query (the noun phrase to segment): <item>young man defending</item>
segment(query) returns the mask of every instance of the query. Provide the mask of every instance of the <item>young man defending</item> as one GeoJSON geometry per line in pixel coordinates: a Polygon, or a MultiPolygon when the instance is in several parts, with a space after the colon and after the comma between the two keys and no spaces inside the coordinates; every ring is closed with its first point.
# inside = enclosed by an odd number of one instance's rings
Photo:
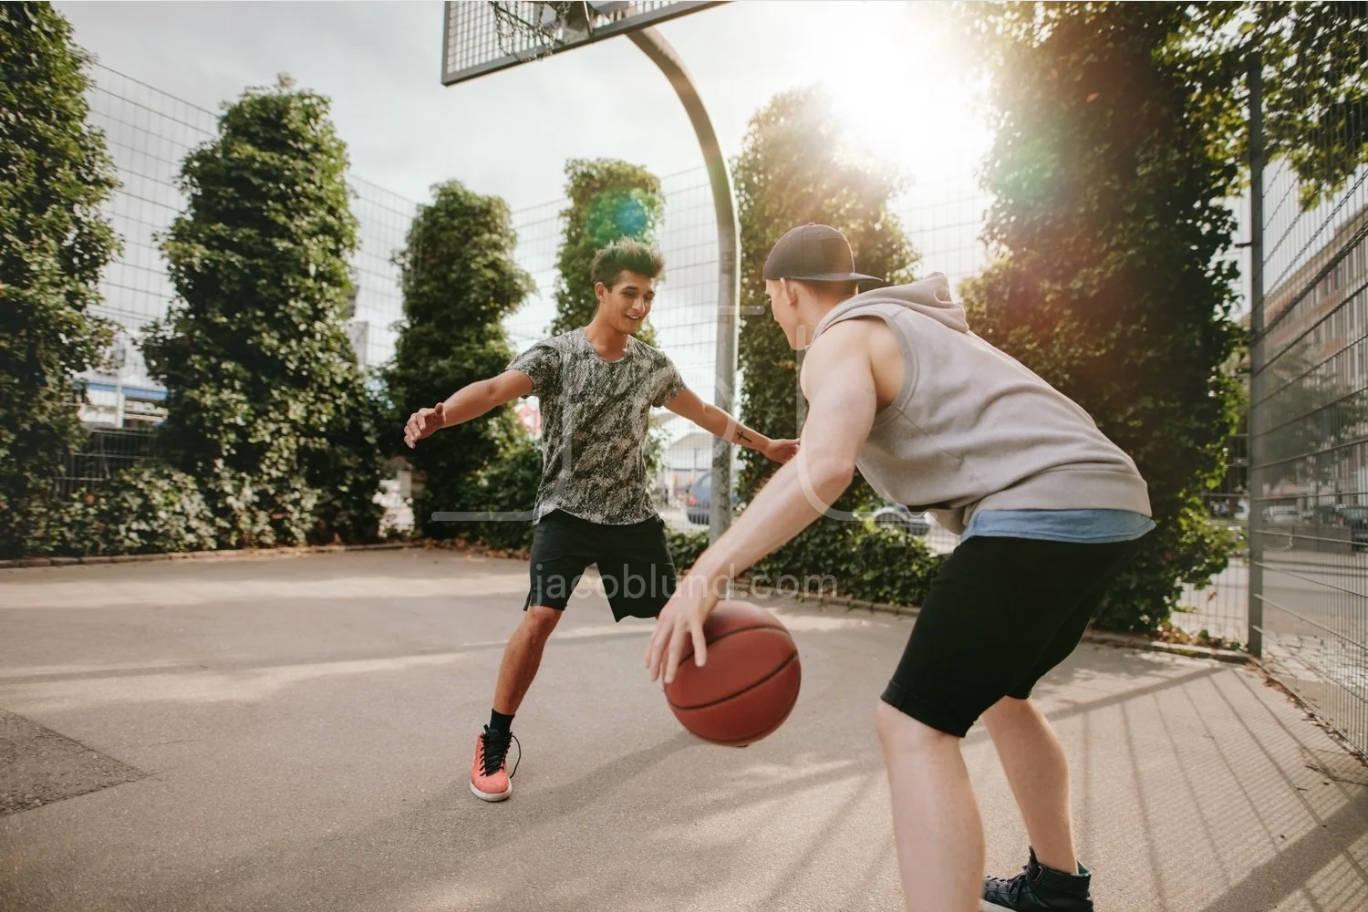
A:
{"type": "Polygon", "coordinates": [[[1105,588],[1152,526],[1147,486],[1130,458],[1103,435],[1086,412],[1023,366],[971,333],[943,275],[859,295],[849,243],[837,229],[812,224],[789,231],[775,246],[763,269],[773,316],[794,349],[807,349],[799,382],[809,407],[797,458],[777,471],[727,533],[697,560],[660,616],[645,659],[651,677],[672,681],[688,639],[700,665],[707,660],[701,625],[730,580],[822,517],[859,471],[881,495],[926,510],[964,538],[933,581],[902,658],[874,713],[889,778],[900,874],[909,911],[964,912],[980,909],[980,899],[1004,909],[1091,912],[1090,873],[1076,859],[1070,816],[1068,767],[1061,744],[1029,695],[1036,681],[1074,650],[1105,588]],[[985,881],[982,827],[959,742],[979,717],[984,719],[1028,829],[1033,852],[1023,875],[985,881]]]}
{"type": "Polygon", "coordinates": [[[626,617],[655,618],[674,590],[675,572],[667,546],[664,523],[651,506],[643,451],[651,407],[665,407],[723,439],[754,449],[781,463],[796,453],[797,440],[772,440],[744,426],[688,389],[666,355],[634,338],[651,310],[663,262],[658,252],[637,241],[623,239],[598,252],[591,271],[599,306],[589,325],[542,341],[515,358],[504,373],[462,388],[436,407],[421,409],[410,417],[405,432],[409,447],[438,430],[472,420],[509,401],[531,394],[539,396],[543,425],[543,473],[535,506],[530,588],[523,619],[506,646],[495,689],[490,722],[478,737],[470,777],[470,791],[485,801],[502,801],[512,793],[506,762],[513,718],[537,671],[546,644],[586,567],[596,563],[616,621],[626,617]]]}

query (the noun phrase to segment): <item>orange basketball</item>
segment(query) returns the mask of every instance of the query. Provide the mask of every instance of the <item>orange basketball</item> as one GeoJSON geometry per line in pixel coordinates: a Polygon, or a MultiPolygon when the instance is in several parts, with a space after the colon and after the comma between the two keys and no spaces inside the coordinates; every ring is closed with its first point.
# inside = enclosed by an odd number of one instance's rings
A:
{"type": "Polygon", "coordinates": [[[703,626],[707,645],[706,664],[701,668],[694,663],[691,640],[687,646],[673,682],[665,687],[666,698],[675,716],[690,732],[707,741],[732,746],[746,746],[774,732],[790,714],[800,690],[801,670],[796,646],[786,627],[768,611],[745,602],[727,602],[713,611],[703,626]]]}

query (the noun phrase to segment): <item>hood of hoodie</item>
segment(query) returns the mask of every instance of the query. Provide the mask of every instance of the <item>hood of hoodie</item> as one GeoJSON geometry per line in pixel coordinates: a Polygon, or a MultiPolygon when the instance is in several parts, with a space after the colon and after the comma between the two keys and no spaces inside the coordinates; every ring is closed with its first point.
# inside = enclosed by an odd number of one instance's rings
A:
{"type": "Polygon", "coordinates": [[[966,334],[969,329],[964,309],[960,304],[952,300],[947,277],[942,273],[933,273],[925,278],[909,284],[877,288],[848,299],[835,307],[819,323],[816,334],[820,334],[836,316],[854,307],[875,303],[894,303],[934,319],[948,328],[966,334]]]}

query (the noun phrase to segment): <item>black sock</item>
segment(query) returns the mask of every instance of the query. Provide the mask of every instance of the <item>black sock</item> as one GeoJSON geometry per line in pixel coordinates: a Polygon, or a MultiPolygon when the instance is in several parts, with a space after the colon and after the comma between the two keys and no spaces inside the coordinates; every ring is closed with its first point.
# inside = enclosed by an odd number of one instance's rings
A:
{"type": "Polygon", "coordinates": [[[506,732],[510,731],[512,722],[514,718],[513,714],[504,714],[492,709],[490,722],[488,728],[493,732],[506,732]]]}

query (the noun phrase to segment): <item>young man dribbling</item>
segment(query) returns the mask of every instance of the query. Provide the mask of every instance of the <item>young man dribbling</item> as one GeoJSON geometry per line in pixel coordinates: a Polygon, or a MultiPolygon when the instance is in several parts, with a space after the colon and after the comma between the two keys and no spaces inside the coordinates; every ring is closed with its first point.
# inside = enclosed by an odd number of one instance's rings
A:
{"type": "Polygon", "coordinates": [[[833,227],[806,224],[783,235],[769,255],[763,271],[772,314],[793,349],[807,349],[799,382],[809,405],[798,456],[777,471],[728,531],[698,559],[660,615],[645,657],[650,676],[672,681],[688,640],[700,665],[707,661],[702,625],[731,580],[821,518],[859,471],[883,497],[927,510],[963,538],[932,584],[900,661],[874,712],[889,781],[900,875],[909,912],[968,912],[982,908],[1092,912],[1089,871],[1078,863],[1071,825],[1068,766],[1062,745],[1030,695],[1036,682],[1075,649],[1103,592],[1153,525],[1146,485],[1131,459],[1103,435],[1085,411],[1012,358],[972,334],[941,273],[911,284],[857,293],[859,283],[879,280],[856,272],[848,240],[833,227]],[[990,733],[1031,839],[1025,872],[1011,879],[985,878],[983,828],[960,748],[961,739],[980,717],[990,733]]]}

